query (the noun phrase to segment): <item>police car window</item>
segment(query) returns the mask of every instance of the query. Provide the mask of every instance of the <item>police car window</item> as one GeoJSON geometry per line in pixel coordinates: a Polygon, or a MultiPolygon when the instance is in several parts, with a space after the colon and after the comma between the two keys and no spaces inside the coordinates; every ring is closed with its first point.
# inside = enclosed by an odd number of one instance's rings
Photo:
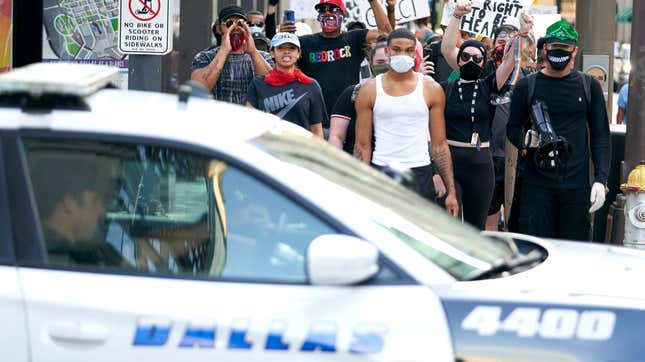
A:
{"type": "Polygon", "coordinates": [[[222,161],[168,148],[143,145],[123,145],[95,142],[80,142],[25,139],[25,145],[29,170],[50,265],[81,268],[116,268],[151,274],[284,282],[306,282],[305,250],[314,237],[334,231],[293,202],[256,179],[222,161]]]}
{"type": "Polygon", "coordinates": [[[505,246],[482,235],[475,229],[459,221],[417,195],[394,182],[386,176],[368,167],[361,167],[349,155],[334,149],[322,142],[313,142],[306,137],[287,132],[269,132],[253,140],[263,150],[283,161],[308,169],[327,179],[395,212],[417,227],[420,233],[413,233],[392,226],[390,220],[384,220],[374,213],[370,214],[374,222],[389,233],[412,247],[425,257],[458,279],[464,278],[474,271],[485,269],[498,260],[509,256],[509,251],[505,246]]]}

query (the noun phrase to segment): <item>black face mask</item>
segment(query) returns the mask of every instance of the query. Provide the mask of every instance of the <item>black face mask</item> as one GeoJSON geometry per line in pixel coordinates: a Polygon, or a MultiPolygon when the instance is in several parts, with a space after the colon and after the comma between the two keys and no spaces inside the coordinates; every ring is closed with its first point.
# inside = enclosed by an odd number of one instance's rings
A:
{"type": "Polygon", "coordinates": [[[552,49],[547,51],[547,60],[553,69],[557,71],[561,71],[566,68],[570,61],[573,53],[562,49],[552,49]]]}
{"type": "Polygon", "coordinates": [[[482,67],[471,61],[459,67],[460,68],[460,77],[466,81],[470,81],[477,80],[480,76],[483,70],[482,67]]]}

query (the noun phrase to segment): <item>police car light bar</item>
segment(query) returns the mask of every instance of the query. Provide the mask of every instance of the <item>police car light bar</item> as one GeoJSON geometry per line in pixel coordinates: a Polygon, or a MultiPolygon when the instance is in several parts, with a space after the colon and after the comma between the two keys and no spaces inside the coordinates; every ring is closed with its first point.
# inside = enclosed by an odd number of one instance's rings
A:
{"type": "Polygon", "coordinates": [[[91,64],[62,63],[37,63],[15,69],[8,73],[0,74],[0,94],[9,94],[26,93],[33,96],[40,96],[44,94],[53,94],[65,96],[75,96],[82,97],[92,94],[98,90],[114,82],[118,76],[118,68],[91,64]]]}

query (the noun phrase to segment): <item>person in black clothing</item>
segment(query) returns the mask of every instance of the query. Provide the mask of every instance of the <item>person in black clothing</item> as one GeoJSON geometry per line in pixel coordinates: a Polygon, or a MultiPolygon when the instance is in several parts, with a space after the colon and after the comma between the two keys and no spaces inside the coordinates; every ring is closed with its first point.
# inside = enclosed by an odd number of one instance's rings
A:
{"type": "Polygon", "coordinates": [[[512,97],[511,110],[507,133],[509,140],[520,149],[525,161],[522,179],[519,212],[519,232],[542,237],[576,240],[589,240],[590,215],[603,205],[605,197],[605,187],[608,177],[610,150],[608,118],[601,86],[598,82],[572,69],[578,50],[577,44],[578,34],[566,21],[559,21],[548,28],[546,38],[546,67],[540,72],[518,82],[512,97]],[[539,100],[548,106],[551,123],[556,135],[566,138],[571,147],[566,169],[541,167],[534,162],[535,148],[525,146],[525,130],[530,128],[530,106],[534,100],[539,100]],[[590,188],[590,151],[594,166],[594,182],[590,188]]]}
{"type": "Polygon", "coordinates": [[[432,76],[435,81],[440,83],[447,81],[449,77],[453,70],[450,66],[441,52],[442,40],[440,40],[433,42],[428,46],[432,51],[432,55],[430,59],[435,65],[435,70],[432,76]]]}
{"type": "MultiPolygon", "coordinates": [[[[330,113],[338,97],[347,86],[353,85],[359,82],[360,68],[364,58],[364,51],[367,43],[374,43],[379,35],[388,34],[392,29],[388,16],[378,0],[368,0],[374,15],[378,29],[369,30],[365,29],[346,32],[341,32],[341,27],[345,14],[345,5],[343,0],[321,0],[315,7],[318,12],[318,19],[322,27],[322,32],[300,37],[302,56],[298,64],[299,68],[307,75],[317,80],[321,85],[328,115],[330,113]]],[[[280,31],[296,33],[295,23],[287,22],[280,25],[280,31]]],[[[388,11],[393,13],[396,0],[387,0],[388,11]]],[[[329,129],[329,121],[325,121],[323,127],[329,129]]]]}
{"type": "Polygon", "coordinates": [[[497,71],[484,78],[480,78],[486,61],[487,50],[484,44],[475,40],[468,40],[462,43],[460,47],[456,48],[461,17],[473,10],[470,5],[460,3],[456,7],[445,34],[442,44],[442,52],[452,68],[460,71],[460,80],[442,83],[446,97],[445,117],[446,121],[446,133],[453,161],[455,182],[458,186],[458,198],[462,206],[464,220],[478,228],[484,229],[494,186],[494,171],[490,148],[491,124],[495,110],[490,101],[490,95],[504,86],[514,67],[513,51],[516,46],[514,42],[497,71]]]}
{"type": "MultiPolygon", "coordinates": [[[[332,110],[330,117],[330,122],[329,143],[333,146],[341,149],[350,154],[354,154],[355,136],[355,129],[356,113],[354,104],[356,96],[362,84],[350,85],[342,92],[332,110]]],[[[373,76],[384,73],[389,69],[388,64],[389,60],[385,52],[387,45],[386,41],[381,41],[370,51],[369,58],[372,68],[372,72],[373,76]]]]}
{"type": "Polygon", "coordinates": [[[530,68],[526,67],[528,64],[522,56],[530,45],[529,35],[533,26],[533,18],[526,13],[522,13],[519,22],[514,18],[496,29],[494,33],[494,48],[492,52],[492,58],[487,63],[484,70],[484,77],[495,72],[504,59],[505,52],[509,50],[511,42],[519,42],[514,49],[520,49],[519,56],[515,60],[514,72],[506,84],[497,92],[493,92],[491,101],[495,106],[495,113],[492,123],[491,149],[495,176],[495,184],[492,201],[489,207],[486,225],[487,230],[498,231],[500,224],[500,211],[505,199],[505,165],[506,127],[510,111],[510,96],[517,81],[531,73],[530,68]]]}

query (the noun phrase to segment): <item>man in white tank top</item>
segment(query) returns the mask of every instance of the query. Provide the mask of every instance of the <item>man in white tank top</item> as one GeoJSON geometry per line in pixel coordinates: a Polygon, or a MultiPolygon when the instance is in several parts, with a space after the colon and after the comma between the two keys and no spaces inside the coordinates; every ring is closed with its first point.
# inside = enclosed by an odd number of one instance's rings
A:
{"type": "Polygon", "coordinates": [[[357,113],[356,136],[359,152],[358,157],[365,163],[379,169],[387,166],[398,165],[411,169],[417,183],[417,192],[430,200],[434,200],[434,192],[432,184],[432,170],[427,141],[430,132],[432,144],[432,154],[439,172],[448,191],[445,202],[447,211],[456,216],[459,210],[456,195],[452,164],[449,147],[446,140],[444,115],[445,97],[441,86],[429,77],[413,71],[416,39],[413,33],[403,27],[390,32],[387,42],[387,53],[390,58],[390,70],[364,84],[357,96],[355,104],[357,113]],[[372,131],[375,137],[375,146],[373,151],[371,144],[372,131]]]}

